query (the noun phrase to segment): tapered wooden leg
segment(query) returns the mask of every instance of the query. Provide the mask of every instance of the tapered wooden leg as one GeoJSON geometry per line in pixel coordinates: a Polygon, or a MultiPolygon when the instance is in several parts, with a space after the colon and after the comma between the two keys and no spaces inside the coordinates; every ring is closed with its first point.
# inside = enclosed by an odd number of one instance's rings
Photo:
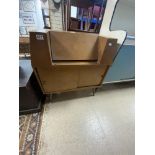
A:
{"type": "Polygon", "coordinates": [[[50,101],[52,101],[52,96],[54,95],[50,94],[50,101]]]}
{"type": "Polygon", "coordinates": [[[95,95],[95,91],[96,93],[97,88],[93,88],[92,90],[93,94],[94,97],[95,95]]]}

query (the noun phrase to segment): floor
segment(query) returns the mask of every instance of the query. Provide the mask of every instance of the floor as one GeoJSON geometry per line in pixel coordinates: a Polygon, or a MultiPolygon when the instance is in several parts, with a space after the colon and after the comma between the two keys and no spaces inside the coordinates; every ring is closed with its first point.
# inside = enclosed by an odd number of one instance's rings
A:
{"type": "Polygon", "coordinates": [[[43,118],[43,122],[41,132],[39,151],[39,155],[134,155],[135,149],[135,143],[134,132],[135,128],[134,123],[134,84],[115,84],[109,86],[106,85],[104,86],[96,92],[95,96],[93,96],[91,91],[76,92],[72,92],[54,95],[53,96],[52,102],[47,103],[45,106],[45,110],[43,118]]]}

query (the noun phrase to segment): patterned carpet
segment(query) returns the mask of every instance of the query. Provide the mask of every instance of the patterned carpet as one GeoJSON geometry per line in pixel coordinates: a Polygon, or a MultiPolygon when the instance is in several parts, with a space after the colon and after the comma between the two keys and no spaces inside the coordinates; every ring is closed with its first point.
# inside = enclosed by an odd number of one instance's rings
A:
{"type": "Polygon", "coordinates": [[[40,134],[42,122],[43,114],[43,109],[42,112],[38,113],[31,114],[25,115],[23,115],[19,116],[19,155],[37,155],[38,151],[39,142],[40,138],[40,134]]]}

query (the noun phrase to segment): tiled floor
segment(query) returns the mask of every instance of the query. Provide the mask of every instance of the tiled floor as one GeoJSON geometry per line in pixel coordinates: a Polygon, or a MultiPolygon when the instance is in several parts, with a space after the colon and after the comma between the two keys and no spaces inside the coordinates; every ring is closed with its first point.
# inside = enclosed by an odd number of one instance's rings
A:
{"type": "Polygon", "coordinates": [[[134,85],[130,85],[115,85],[105,86],[101,89],[96,92],[95,96],[90,96],[91,92],[87,91],[81,92],[73,92],[56,95],[54,95],[51,103],[46,104],[45,109],[41,134],[40,149],[39,155],[134,155],[134,90],[134,85]]]}

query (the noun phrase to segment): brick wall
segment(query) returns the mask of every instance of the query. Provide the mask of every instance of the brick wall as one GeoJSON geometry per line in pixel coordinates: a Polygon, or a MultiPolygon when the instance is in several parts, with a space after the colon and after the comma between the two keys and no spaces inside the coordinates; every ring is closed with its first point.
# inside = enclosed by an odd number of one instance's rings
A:
{"type": "Polygon", "coordinates": [[[62,5],[61,4],[55,5],[53,1],[54,0],[50,0],[48,1],[49,3],[50,16],[51,20],[51,29],[54,30],[63,30],[62,17],[62,7],[61,9],[62,5]]]}

